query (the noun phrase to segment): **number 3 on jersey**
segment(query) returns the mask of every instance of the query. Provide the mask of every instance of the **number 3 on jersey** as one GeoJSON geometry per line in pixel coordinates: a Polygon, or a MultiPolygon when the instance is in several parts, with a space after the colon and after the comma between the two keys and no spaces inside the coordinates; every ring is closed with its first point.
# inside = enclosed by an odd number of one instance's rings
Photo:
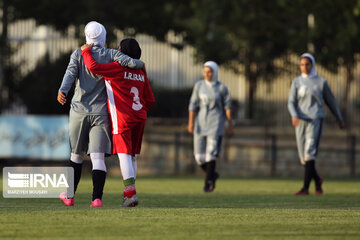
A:
{"type": "Polygon", "coordinates": [[[132,87],[130,93],[133,93],[134,95],[133,99],[132,108],[133,110],[137,111],[141,110],[143,106],[140,102],[139,93],[138,89],[136,87],[132,87]]]}

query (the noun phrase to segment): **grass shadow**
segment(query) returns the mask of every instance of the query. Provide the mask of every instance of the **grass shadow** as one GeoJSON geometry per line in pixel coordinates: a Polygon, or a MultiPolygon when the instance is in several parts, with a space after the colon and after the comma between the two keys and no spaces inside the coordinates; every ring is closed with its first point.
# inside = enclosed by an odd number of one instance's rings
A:
{"type": "MultiPolygon", "coordinates": [[[[298,196],[282,194],[249,194],[245,195],[231,194],[224,194],[213,192],[215,193],[183,194],[160,194],[138,193],[139,200],[139,204],[137,208],[186,208],[193,209],[209,208],[250,209],[355,209],[360,210],[359,194],[331,194],[319,196],[314,195],[304,196],[298,196]]],[[[91,193],[76,193],[75,207],[67,207],[58,199],[50,199],[2,198],[0,202],[0,209],[8,211],[54,210],[79,210],[88,209],[91,201],[91,193]]],[[[122,197],[120,193],[105,193],[103,197],[104,209],[118,209],[122,201],[122,197]]]]}

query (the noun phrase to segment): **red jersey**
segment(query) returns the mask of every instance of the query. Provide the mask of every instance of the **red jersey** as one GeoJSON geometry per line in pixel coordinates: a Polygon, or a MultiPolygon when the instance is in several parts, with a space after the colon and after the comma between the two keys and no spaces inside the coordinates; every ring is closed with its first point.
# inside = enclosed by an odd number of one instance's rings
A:
{"type": "Polygon", "coordinates": [[[147,113],[153,105],[155,101],[146,73],[141,69],[133,69],[122,67],[119,63],[115,62],[104,64],[97,63],[92,57],[90,48],[86,48],[81,53],[84,59],[84,62],[87,67],[92,73],[100,75],[104,77],[107,91],[109,112],[111,116],[113,129],[113,134],[118,134],[129,128],[128,124],[145,120],[147,117],[147,113]]]}

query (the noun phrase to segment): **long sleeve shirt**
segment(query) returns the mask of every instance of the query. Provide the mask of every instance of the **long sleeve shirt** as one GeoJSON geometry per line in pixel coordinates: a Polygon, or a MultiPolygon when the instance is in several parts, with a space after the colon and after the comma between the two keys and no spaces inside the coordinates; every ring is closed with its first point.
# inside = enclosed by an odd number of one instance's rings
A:
{"type": "Polygon", "coordinates": [[[343,121],[340,111],[336,103],[336,101],[327,81],[321,77],[317,76],[310,78],[304,78],[300,76],[293,80],[290,91],[288,102],[288,109],[292,117],[296,117],[302,119],[319,119],[325,117],[324,105],[326,104],[339,122],[343,121]]]}
{"type": "Polygon", "coordinates": [[[117,62],[102,64],[96,62],[91,53],[90,49],[84,49],[81,53],[83,56],[86,67],[93,73],[98,74],[104,77],[105,81],[111,118],[113,127],[113,134],[117,134],[126,128],[127,123],[140,121],[147,118],[147,113],[153,105],[155,101],[146,73],[141,69],[132,69],[123,67],[117,62]]]}
{"type": "Polygon", "coordinates": [[[226,109],[231,109],[231,98],[228,89],[224,84],[219,81],[213,82],[206,82],[206,80],[201,80],[196,83],[193,90],[189,105],[189,111],[194,111],[198,114],[196,114],[194,133],[205,136],[219,136],[223,135],[224,131],[225,124],[226,118],[226,109]]]}
{"type": "MultiPolygon", "coordinates": [[[[104,115],[108,115],[107,99],[104,81],[101,76],[97,76],[89,71],[84,64],[80,49],[77,49],[71,54],[70,61],[67,68],[60,87],[59,92],[62,92],[67,95],[75,81],[75,88],[74,95],[71,102],[71,107],[74,111],[85,114],[104,115]]],[[[94,46],[91,51],[96,60],[101,63],[107,63],[115,61],[120,63],[120,65],[135,68],[143,68],[143,63],[139,60],[133,59],[116,50],[112,49],[101,48],[97,46],[94,46]]]]}

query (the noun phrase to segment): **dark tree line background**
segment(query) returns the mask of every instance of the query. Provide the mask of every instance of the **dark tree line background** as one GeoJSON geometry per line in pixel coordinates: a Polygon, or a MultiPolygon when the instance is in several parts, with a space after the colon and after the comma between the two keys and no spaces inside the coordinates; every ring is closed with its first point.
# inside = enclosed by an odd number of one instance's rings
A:
{"type": "Polygon", "coordinates": [[[65,31],[68,26],[76,26],[79,45],[83,40],[83,26],[91,20],[96,20],[106,25],[109,43],[114,38],[113,29],[119,29],[130,35],[141,33],[149,34],[162,41],[166,41],[165,37],[170,30],[182,36],[184,40],[175,46],[180,48],[186,45],[192,45],[196,51],[196,60],[201,61],[211,59],[236,71],[240,71],[238,63],[244,65],[245,76],[248,83],[246,107],[246,115],[249,119],[253,118],[254,97],[259,78],[270,81],[277,71],[273,64],[274,59],[291,53],[300,54],[309,50],[310,45],[317,61],[330,70],[336,72],[339,65],[346,67],[347,73],[344,83],[345,89],[342,109],[346,114],[350,84],[354,78],[353,70],[355,62],[355,55],[360,53],[360,0],[337,0],[321,1],[299,0],[290,1],[282,0],[229,0],[225,1],[205,0],[159,0],[155,1],[137,0],[130,2],[122,0],[99,1],[95,0],[61,0],[57,1],[39,0],[0,0],[0,6],[3,11],[2,20],[2,33],[0,39],[0,94],[1,100],[0,107],[4,108],[17,96],[21,96],[31,113],[60,113],[67,111],[53,103],[42,109],[36,108],[40,103],[46,104],[54,99],[60,82],[52,82],[51,90],[41,86],[48,84],[49,76],[63,76],[69,56],[68,54],[52,64],[45,58],[27,78],[16,80],[16,66],[9,66],[5,60],[11,51],[7,41],[7,27],[9,23],[23,19],[35,19],[37,24],[50,25],[61,31],[65,31]],[[309,17],[314,18],[314,23],[309,23],[309,17]],[[37,80],[35,85],[28,82],[37,80]]]}

